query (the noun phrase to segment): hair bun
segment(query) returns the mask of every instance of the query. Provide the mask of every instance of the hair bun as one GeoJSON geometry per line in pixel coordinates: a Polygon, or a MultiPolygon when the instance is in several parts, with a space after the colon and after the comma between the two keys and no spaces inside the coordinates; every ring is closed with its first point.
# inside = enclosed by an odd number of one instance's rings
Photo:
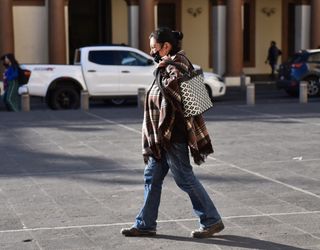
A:
{"type": "Polygon", "coordinates": [[[183,33],[178,31],[172,31],[175,38],[179,40],[182,40],[183,38],[183,33]]]}

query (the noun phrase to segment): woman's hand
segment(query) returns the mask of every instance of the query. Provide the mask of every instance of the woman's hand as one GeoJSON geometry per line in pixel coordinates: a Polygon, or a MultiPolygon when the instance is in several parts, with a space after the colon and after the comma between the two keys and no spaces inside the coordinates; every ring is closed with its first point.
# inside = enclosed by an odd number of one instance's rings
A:
{"type": "Polygon", "coordinates": [[[157,67],[159,68],[164,67],[166,67],[168,63],[167,62],[172,60],[170,56],[168,55],[164,55],[166,56],[162,57],[160,62],[157,67]]]}

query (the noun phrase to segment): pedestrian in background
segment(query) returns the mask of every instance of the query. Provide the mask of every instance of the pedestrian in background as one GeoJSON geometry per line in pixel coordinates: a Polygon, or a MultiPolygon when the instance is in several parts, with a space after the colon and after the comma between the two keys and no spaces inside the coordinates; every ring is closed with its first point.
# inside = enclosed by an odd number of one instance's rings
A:
{"type": "Polygon", "coordinates": [[[271,41],[271,44],[268,50],[268,54],[267,58],[265,62],[267,65],[268,61],[271,68],[271,76],[273,80],[275,76],[276,65],[277,67],[278,58],[282,53],[280,49],[278,47],[277,49],[276,43],[275,41],[271,41]]]}
{"type": "Polygon", "coordinates": [[[5,71],[3,75],[3,79],[5,88],[3,99],[6,106],[9,111],[19,111],[20,109],[20,100],[18,91],[19,87],[19,82],[18,80],[20,67],[14,55],[10,53],[9,53],[2,56],[1,59],[5,68],[5,71]]]}
{"type": "Polygon", "coordinates": [[[142,130],[143,138],[143,154],[146,165],[144,172],[145,189],[144,196],[144,203],[132,227],[122,229],[121,233],[126,236],[152,236],[156,234],[157,220],[163,181],[170,168],[177,185],[189,195],[195,213],[199,218],[200,228],[191,232],[191,236],[197,238],[207,238],[223,230],[224,225],[217,210],[205,189],[194,174],[189,157],[189,149],[196,164],[203,163],[207,155],[213,153],[211,141],[202,115],[184,118],[179,86],[184,74],[174,65],[167,63],[172,61],[191,72],[193,67],[189,60],[180,49],[180,42],[183,37],[182,33],[166,28],[159,28],[150,35],[150,53],[156,62],[160,62],[155,71],[155,76],[160,75],[160,81],[154,81],[148,89],[145,102],[143,126],[142,130]]]}

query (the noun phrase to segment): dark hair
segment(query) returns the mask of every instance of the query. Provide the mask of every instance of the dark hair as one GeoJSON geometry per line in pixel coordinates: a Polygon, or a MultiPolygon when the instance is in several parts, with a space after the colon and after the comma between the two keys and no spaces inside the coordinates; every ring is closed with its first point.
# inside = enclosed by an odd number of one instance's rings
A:
{"type": "Polygon", "coordinates": [[[157,42],[162,44],[166,42],[170,43],[172,46],[172,48],[170,52],[171,55],[174,55],[181,50],[181,44],[180,42],[183,38],[183,33],[178,31],[171,30],[170,28],[165,27],[161,27],[159,28],[150,34],[149,39],[153,37],[157,42]]]}
{"type": "Polygon", "coordinates": [[[19,67],[19,64],[14,55],[15,54],[10,53],[6,53],[8,54],[3,54],[5,55],[1,56],[1,60],[3,60],[4,62],[5,58],[8,58],[11,63],[13,67],[19,67]]]}

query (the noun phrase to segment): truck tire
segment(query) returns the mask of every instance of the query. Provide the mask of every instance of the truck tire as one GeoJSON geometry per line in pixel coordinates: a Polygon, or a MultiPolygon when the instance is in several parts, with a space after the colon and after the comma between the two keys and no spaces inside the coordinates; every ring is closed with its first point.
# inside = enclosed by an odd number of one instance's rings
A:
{"type": "Polygon", "coordinates": [[[78,109],[80,106],[80,94],[78,90],[71,86],[60,86],[55,89],[52,92],[50,96],[49,105],[52,109],[56,110],[67,109],[78,109]]]}

